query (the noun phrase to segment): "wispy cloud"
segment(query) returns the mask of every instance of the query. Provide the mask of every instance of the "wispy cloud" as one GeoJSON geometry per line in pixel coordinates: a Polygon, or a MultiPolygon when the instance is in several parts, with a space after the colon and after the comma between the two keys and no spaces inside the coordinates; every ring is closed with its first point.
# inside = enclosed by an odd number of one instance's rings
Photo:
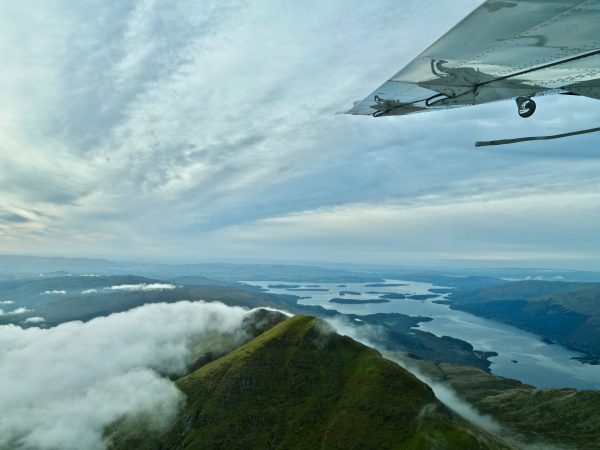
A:
{"type": "MultiPolygon", "coordinates": [[[[580,98],[541,98],[535,118],[519,120],[512,104],[504,103],[403,118],[376,119],[333,115],[375,88],[481,2],[462,0],[443,5],[432,1],[343,1],[296,3],[234,1],[222,4],[206,1],[181,0],[175,5],[152,1],[82,2],[75,5],[37,0],[31,3],[0,2],[0,52],[3,56],[0,113],[0,160],[3,209],[0,213],[0,251],[93,254],[125,257],[175,255],[180,259],[211,258],[227,253],[247,257],[272,257],[243,243],[234,248],[229,238],[215,239],[216,231],[323,209],[350,208],[357,204],[376,205],[417,204],[424,199],[442,197],[451,205],[471,196],[527,197],[532,189],[583,193],[596,189],[600,159],[595,150],[598,138],[592,135],[561,142],[524,144],[493,151],[475,151],[473,140],[596,126],[597,102],[580,98]]],[[[576,232],[557,228],[538,248],[576,232]]],[[[330,254],[343,253],[339,242],[326,245],[330,254]]],[[[518,244],[520,229],[507,226],[518,244]]],[[[438,224],[444,216],[431,217],[438,224]]],[[[435,240],[437,235],[418,236],[435,240]]]]}
{"type": "Polygon", "coordinates": [[[567,191],[543,192],[536,189],[528,193],[522,192],[517,195],[474,195],[463,197],[428,196],[403,203],[391,202],[383,204],[350,204],[295,213],[225,228],[214,233],[214,241],[221,242],[228,240],[232,249],[224,248],[232,256],[238,247],[245,247],[249,253],[262,251],[282,260],[291,253],[299,260],[345,261],[357,259],[364,263],[392,262],[399,264],[410,261],[425,265],[448,263],[491,265],[500,263],[553,264],[574,267],[594,263],[600,248],[600,243],[595,236],[600,217],[600,196],[594,192],[567,191]],[[553,239],[557,229],[571,231],[572,239],[553,239]]]}

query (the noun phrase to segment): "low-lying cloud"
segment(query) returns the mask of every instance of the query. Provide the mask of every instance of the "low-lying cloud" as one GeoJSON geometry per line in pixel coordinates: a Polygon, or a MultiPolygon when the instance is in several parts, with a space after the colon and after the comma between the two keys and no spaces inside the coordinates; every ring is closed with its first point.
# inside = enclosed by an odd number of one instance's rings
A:
{"type": "Polygon", "coordinates": [[[22,449],[99,450],[105,448],[103,431],[107,425],[125,416],[146,414],[153,429],[162,427],[175,415],[183,396],[166,376],[183,373],[187,366],[204,353],[222,351],[221,346],[231,345],[231,336],[242,338],[241,325],[246,310],[217,303],[183,301],[178,303],[146,305],[129,311],[95,319],[85,323],[69,322],[50,329],[31,328],[23,329],[14,325],[0,326],[0,333],[0,449],[22,449]],[[228,336],[229,340],[218,338],[228,336]]]}
{"type": "Polygon", "coordinates": [[[0,310],[0,316],[3,315],[13,315],[22,314],[28,312],[32,311],[31,310],[24,307],[19,307],[11,311],[7,312],[1,309],[0,310]]]}
{"type": "Polygon", "coordinates": [[[43,292],[42,291],[41,295],[65,295],[67,291],[63,290],[47,290],[43,292]]]}
{"type": "Polygon", "coordinates": [[[24,320],[24,323],[31,323],[35,324],[36,323],[40,323],[45,322],[45,319],[43,317],[39,316],[33,316],[35,317],[30,317],[24,320]]]}
{"type": "Polygon", "coordinates": [[[87,295],[91,294],[95,294],[104,291],[119,291],[140,292],[157,291],[172,290],[178,288],[178,286],[173,284],[165,283],[142,283],[138,284],[131,284],[115,285],[107,287],[101,289],[92,288],[81,291],[81,294],[87,295]]]}
{"type": "Polygon", "coordinates": [[[178,288],[176,285],[164,283],[146,283],[144,284],[131,284],[117,285],[111,286],[105,289],[111,290],[134,291],[151,291],[170,290],[178,288]]]}
{"type": "Polygon", "coordinates": [[[0,304],[8,305],[10,304],[14,304],[14,301],[8,300],[3,300],[5,301],[0,301],[0,304]]]}
{"type": "Polygon", "coordinates": [[[382,327],[370,325],[357,326],[353,324],[348,320],[344,318],[333,318],[327,320],[339,334],[346,335],[361,343],[377,349],[387,358],[395,362],[410,372],[423,382],[430,386],[438,399],[455,412],[472,423],[488,431],[496,434],[501,431],[501,426],[489,416],[481,414],[470,404],[460,399],[456,393],[448,386],[435,381],[421,373],[416,367],[410,367],[406,365],[405,361],[398,359],[392,354],[376,342],[381,342],[382,337],[385,335],[385,331],[382,327]]]}

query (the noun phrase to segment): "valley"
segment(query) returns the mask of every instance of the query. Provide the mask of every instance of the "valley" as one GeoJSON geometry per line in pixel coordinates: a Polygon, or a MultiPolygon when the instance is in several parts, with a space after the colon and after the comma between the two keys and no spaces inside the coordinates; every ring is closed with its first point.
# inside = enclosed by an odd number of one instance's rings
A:
{"type": "MultiPolygon", "coordinates": [[[[595,283],[580,282],[508,281],[488,276],[451,277],[433,274],[406,274],[392,279],[385,273],[326,271],[319,277],[315,268],[290,267],[276,269],[281,278],[269,277],[259,280],[231,281],[231,274],[211,278],[189,267],[164,270],[139,266],[140,275],[95,273],[87,267],[79,273],[58,271],[36,274],[5,273],[0,279],[0,324],[49,330],[78,321],[90,322],[153,304],[178,306],[182,301],[217,302],[234,307],[268,307],[272,310],[254,310],[245,322],[243,343],[232,334],[220,348],[191,360],[185,375],[169,376],[187,400],[167,431],[148,430],[145,418],[128,417],[111,424],[105,431],[111,448],[169,448],[210,442],[212,448],[374,448],[524,448],[528,445],[549,445],[587,450],[597,449],[593,438],[600,434],[600,420],[597,413],[600,366],[582,362],[594,356],[559,345],[560,339],[547,332],[558,321],[574,317],[567,328],[593,352],[595,343],[582,331],[594,323],[595,283]],[[531,304],[526,314],[498,314],[506,304],[531,304]],[[463,410],[472,407],[473,414],[486,414],[499,424],[491,427],[463,410]],[[545,328],[529,323],[542,310],[556,320],[538,320],[545,328]],[[357,423],[384,430],[380,441],[357,423]],[[404,416],[405,431],[385,427],[404,416]],[[390,399],[375,406],[373,397],[390,399]],[[303,430],[303,444],[294,430],[303,430]],[[257,431],[240,438],[248,428],[257,431]],[[297,424],[289,430],[284,423],[297,424]]],[[[236,267],[232,272],[249,274],[254,279],[269,273],[269,267],[236,267]]]]}
{"type": "MultiPolygon", "coordinates": [[[[299,298],[297,304],[323,308],[347,315],[355,315],[367,321],[363,316],[399,314],[423,318],[409,330],[405,329],[402,333],[412,333],[413,337],[425,332],[439,338],[438,342],[453,339],[471,345],[471,354],[477,354],[480,361],[476,363],[458,359],[451,360],[453,351],[444,351],[447,362],[476,366],[498,375],[517,379],[525,383],[540,387],[568,387],[580,389],[600,389],[600,366],[585,364],[573,358],[585,358],[584,354],[562,346],[547,342],[540,336],[503,323],[463,311],[463,304],[455,308],[454,295],[469,295],[449,293],[447,288],[421,281],[389,280],[387,288],[385,283],[380,283],[377,292],[371,291],[372,287],[362,283],[347,284],[344,289],[360,292],[361,296],[344,296],[345,303],[331,302],[337,295],[339,289],[335,283],[320,283],[327,292],[315,292],[308,298],[299,298]],[[388,300],[384,303],[362,303],[371,300],[376,302],[381,298],[388,300]],[[416,301],[415,296],[426,299],[416,301]],[[435,291],[445,289],[442,293],[435,291]]],[[[246,282],[273,294],[285,294],[289,292],[284,288],[269,289],[267,285],[278,285],[275,281],[246,282]]],[[[421,347],[417,352],[423,359],[436,360],[421,347]]],[[[444,344],[437,344],[439,350],[444,344]]]]}

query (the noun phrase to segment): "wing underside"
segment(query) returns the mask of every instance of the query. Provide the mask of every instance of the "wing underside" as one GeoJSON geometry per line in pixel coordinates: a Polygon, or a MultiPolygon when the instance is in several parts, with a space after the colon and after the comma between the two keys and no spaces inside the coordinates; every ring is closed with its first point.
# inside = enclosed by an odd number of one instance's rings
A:
{"type": "Polygon", "coordinates": [[[473,105],[522,96],[528,97],[556,93],[571,93],[600,99],[600,0],[488,0],[408,65],[359,103],[345,113],[377,116],[409,114],[431,110],[473,105]]]}

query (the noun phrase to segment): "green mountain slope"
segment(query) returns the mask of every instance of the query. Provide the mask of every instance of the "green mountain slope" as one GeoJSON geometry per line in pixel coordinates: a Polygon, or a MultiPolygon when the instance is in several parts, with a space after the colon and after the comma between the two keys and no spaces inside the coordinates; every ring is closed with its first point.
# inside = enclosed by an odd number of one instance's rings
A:
{"type": "Polygon", "coordinates": [[[274,449],[288,450],[299,449],[378,449],[494,449],[507,448],[483,432],[471,426],[453,414],[436,399],[430,388],[400,367],[380,356],[376,351],[331,331],[322,320],[304,316],[296,316],[281,323],[229,354],[204,366],[177,381],[177,386],[186,394],[186,404],[172,428],[162,436],[152,436],[125,421],[114,427],[109,434],[113,449],[225,449],[229,450],[274,449]]]}
{"type": "Polygon", "coordinates": [[[505,322],[549,338],[587,353],[592,361],[596,359],[600,360],[600,283],[578,283],[535,281],[520,281],[469,292],[459,292],[452,295],[451,307],[505,322]]]}
{"type": "Polygon", "coordinates": [[[436,381],[447,383],[457,392],[459,396],[473,405],[481,412],[492,416],[506,428],[520,435],[522,439],[532,443],[549,442],[562,448],[585,450],[600,450],[600,392],[570,389],[538,389],[511,379],[492,375],[475,368],[448,364],[433,364],[422,361],[411,361],[423,372],[436,381]]]}

